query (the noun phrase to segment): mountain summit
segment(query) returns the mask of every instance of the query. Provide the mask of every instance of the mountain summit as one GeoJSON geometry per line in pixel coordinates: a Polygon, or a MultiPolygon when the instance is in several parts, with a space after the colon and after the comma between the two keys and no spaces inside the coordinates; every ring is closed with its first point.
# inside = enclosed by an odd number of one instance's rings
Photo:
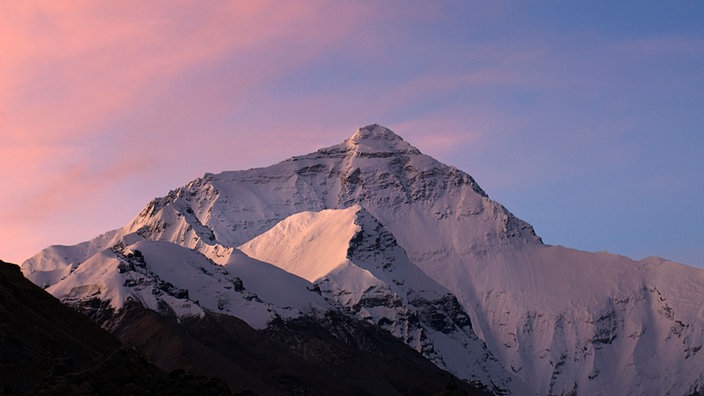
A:
{"type": "MultiPolygon", "coordinates": [[[[704,354],[700,352],[704,343],[704,271],[659,259],[637,261],[606,253],[591,253],[542,244],[533,227],[490,198],[469,174],[429,157],[386,128],[375,124],[361,128],[340,144],[292,158],[264,168],[208,174],[151,201],[129,224],[76,246],[51,246],[22,264],[23,274],[68,304],[101,317],[116,317],[132,302],[178,320],[215,314],[238,317],[257,329],[268,329],[272,324],[308,318],[330,329],[329,315],[346,318],[343,323],[359,320],[393,335],[439,367],[495,393],[544,394],[690,394],[704,389],[704,354]]],[[[345,339],[339,328],[330,331],[345,339]]]]}
{"type": "Polygon", "coordinates": [[[420,154],[420,151],[406,142],[399,136],[389,129],[377,124],[371,124],[357,130],[351,137],[346,140],[344,144],[358,156],[368,156],[376,154],[380,155],[394,153],[407,153],[420,154]]]}
{"type": "Polygon", "coordinates": [[[361,141],[372,140],[389,142],[391,144],[398,142],[403,142],[402,138],[391,130],[378,124],[371,124],[360,128],[349,138],[345,141],[355,144],[361,141]]]}

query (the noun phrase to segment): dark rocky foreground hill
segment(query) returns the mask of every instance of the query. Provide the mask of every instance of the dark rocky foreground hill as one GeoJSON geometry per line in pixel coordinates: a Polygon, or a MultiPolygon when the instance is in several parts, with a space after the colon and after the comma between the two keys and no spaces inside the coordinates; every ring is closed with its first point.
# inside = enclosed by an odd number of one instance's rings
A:
{"type": "Polygon", "coordinates": [[[225,383],[217,379],[188,375],[182,372],[166,373],[149,362],[136,351],[123,347],[120,341],[80,314],[71,309],[23,277],[18,266],[0,261],[0,394],[9,395],[182,395],[196,394],[206,395],[226,395],[231,394],[225,383]]]}
{"type": "Polygon", "coordinates": [[[100,307],[82,309],[114,334],[108,333],[86,317],[68,307],[24,278],[16,265],[0,262],[0,394],[81,395],[230,395],[229,387],[239,394],[366,395],[488,394],[441,370],[392,336],[372,326],[348,317],[331,315],[321,320],[297,319],[289,322],[277,321],[265,330],[255,330],[237,318],[209,313],[203,318],[180,321],[132,303],[113,315],[98,315],[100,307]]]}
{"type": "Polygon", "coordinates": [[[129,303],[119,312],[111,316],[83,307],[84,312],[96,318],[109,318],[100,323],[127,345],[138,350],[165,371],[184,370],[195,375],[214,375],[225,380],[232,390],[244,394],[357,395],[424,395],[441,394],[449,390],[461,395],[486,395],[490,393],[466,383],[437,367],[420,354],[386,332],[353,317],[330,312],[325,318],[298,318],[290,321],[276,320],[265,330],[255,330],[237,317],[208,312],[203,318],[178,319],[145,308],[138,303],[129,303]]]}

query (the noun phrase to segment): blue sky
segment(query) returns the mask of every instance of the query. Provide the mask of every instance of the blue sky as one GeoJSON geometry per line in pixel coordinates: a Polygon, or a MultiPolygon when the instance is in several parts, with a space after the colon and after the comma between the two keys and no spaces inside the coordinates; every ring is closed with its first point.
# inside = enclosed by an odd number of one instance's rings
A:
{"type": "Polygon", "coordinates": [[[7,187],[0,192],[1,258],[20,262],[49,244],[73,244],[127,223],[150,200],[207,172],[262,166],[344,140],[362,125],[376,122],[391,128],[422,151],[473,175],[490,196],[533,225],[545,242],[593,251],[605,250],[639,259],[653,254],[704,268],[704,210],[700,208],[704,187],[704,10],[702,2],[357,2],[243,2],[233,3],[163,2],[112,4],[76,1],[70,8],[50,3],[0,4],[0,47],[5,55],[0,62],[0,153],[4,159],[0,174],[7,187]]]}

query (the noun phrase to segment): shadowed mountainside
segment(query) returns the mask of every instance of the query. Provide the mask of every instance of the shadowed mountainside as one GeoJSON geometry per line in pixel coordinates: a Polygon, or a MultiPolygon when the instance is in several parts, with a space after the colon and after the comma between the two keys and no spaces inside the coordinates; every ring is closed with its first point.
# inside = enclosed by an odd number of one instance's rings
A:
{"type": "Polygon", "coordinates": [[[151,394],[187,395],[192,394],[226,395],[230,393],[225,384],[219,380],[187,375],[176,371],[169,376],[132,350],[123,348],[119,340],[23,277],[18,266],[0,261],[0,394],[54,395],[63,394],[98,395],[151,394]]]}

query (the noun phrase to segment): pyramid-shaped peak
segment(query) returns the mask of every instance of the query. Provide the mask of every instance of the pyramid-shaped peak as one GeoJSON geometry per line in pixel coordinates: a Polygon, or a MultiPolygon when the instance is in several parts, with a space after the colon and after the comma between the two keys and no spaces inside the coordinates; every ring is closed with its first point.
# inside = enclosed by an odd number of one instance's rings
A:
{"type": "Polygon", "coordinates": [[[351,148],[358,152],[365,153],[413,152],[420,153],[417,149],[405,141],[398,135],[388,128],[377,124],[371,124],[358,129],[345,143],[351,148]]]}
{"type": "Polygon", "coordinates": [[[391,130],[381,125],[375,123],[359,128],[350,138],[351,141],[356,141],[369,139],[374,140],[402,141],[404,140],[391,130]]]}

